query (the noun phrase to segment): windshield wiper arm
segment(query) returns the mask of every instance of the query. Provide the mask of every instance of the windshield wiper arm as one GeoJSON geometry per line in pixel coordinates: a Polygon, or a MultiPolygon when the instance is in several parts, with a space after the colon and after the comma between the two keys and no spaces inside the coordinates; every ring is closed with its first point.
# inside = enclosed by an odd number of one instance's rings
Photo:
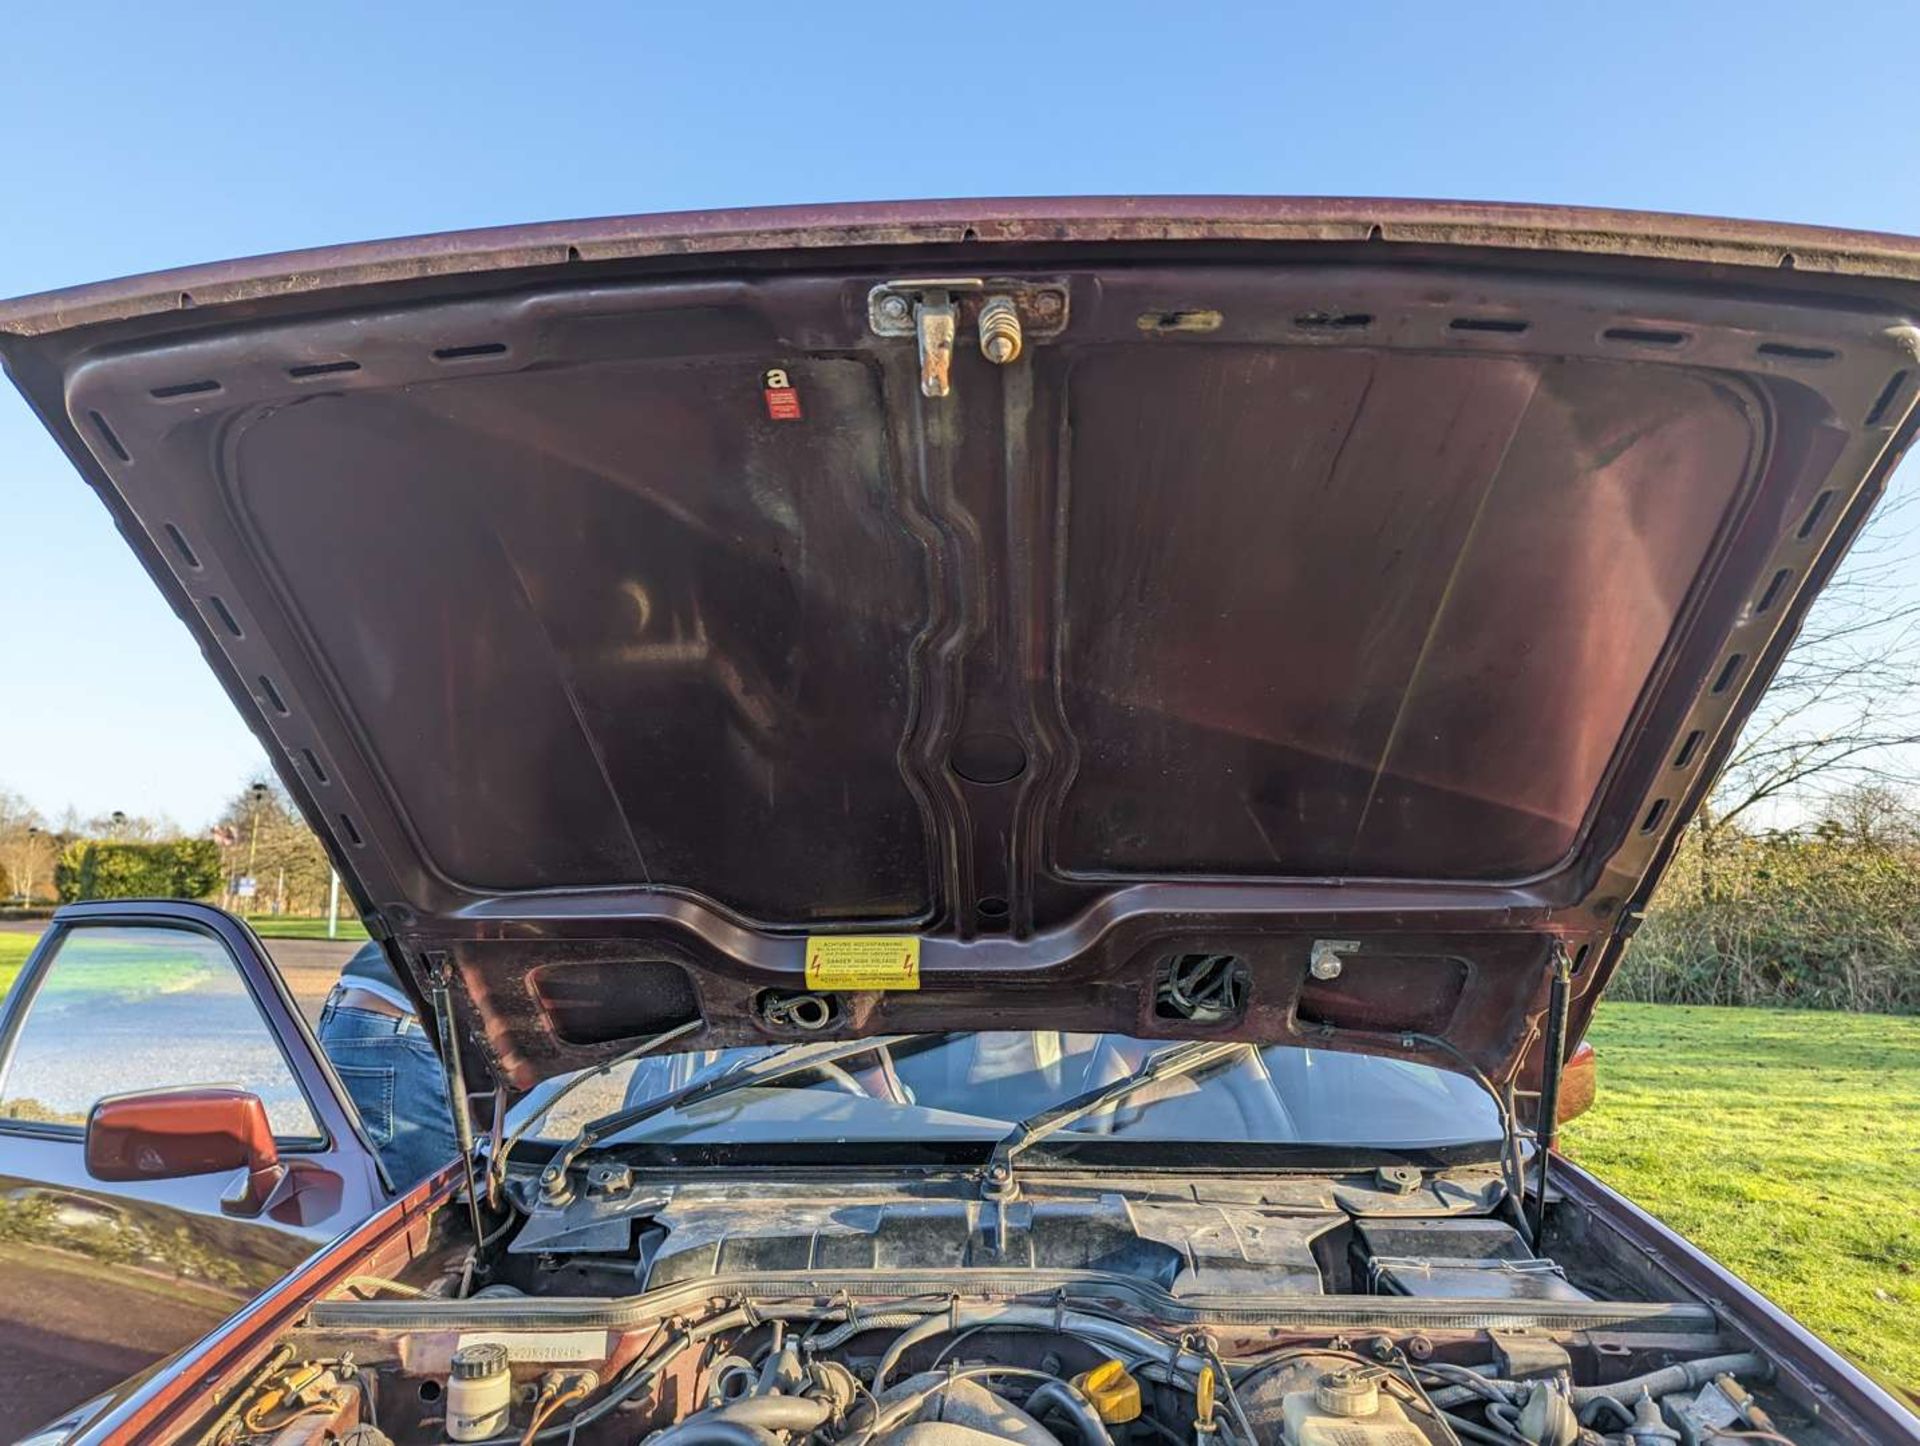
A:
{"type": "Polygon", "coordinates": [[[489,1159],[487,1167],[487,1196],[490,1205],[497,1202],[499,1191],[504,1189],[511,1151],[528,1130],[551,1113],[567,1095],[625,1063],[633,1062],[672,1041],[701,1027],[703,1021],[696,1018],[645,1040],[638,1045],[595,1066],[581,1070],[563,1084],[536,1109],[531,1110],[501,1141],[497,1159],[489,1159]]]}
{"type": "Polygon", "coordinates": [[[1191,1041],[1159,1052],[1131,1073],[1052,1106],[1020,1122],[996,1143],[983,1172],[983,1191],[989,1199],[1009,1199],[1015,1191],[1013,1161],[1020,1153],[1047,1137],[1070,1126],[1107,1105],[1118,1102],[1154,1082],[1181,1078],[1256,1048],[1243,1042],[1191,1041]]]}
{"type": "Polygon", "coordinates": [[[550,1203],[564,1203],[568,1195],[567,1171],[580,1156],[605,1140],[622,1133],[658,1115],[755,1086],[774,1083],[841,1060],[918,1039],[948,1037],[940,1034],[908,1034],[791,1045],[713,1078],[695,1082],[670,1093],[589,1121],[571,1140],[557,1151],[541,1173],[541,1196],[550,1203]]]}

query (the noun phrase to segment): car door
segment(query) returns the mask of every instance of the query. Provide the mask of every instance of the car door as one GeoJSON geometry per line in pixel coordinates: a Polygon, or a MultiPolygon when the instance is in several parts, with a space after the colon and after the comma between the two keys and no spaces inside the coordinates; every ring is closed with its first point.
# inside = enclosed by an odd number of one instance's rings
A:
{"type": "Polygon", "coordinates": [[[0,1439],[11,1439],[201,1336],[322,1244],[389,1198],[372,1152],[304,1023],[245,925],[215,909],[183,903],[73,905],[57,915],[0,1010],[0,1371],[11,1386],[0,1398],[0,1439]],[[286,1181],[271,1200],[249,1206],[231,1171],[108,1183],[89,1174],[85,1149],[88,1118],[99,1100],[187,1086],[228,1086],[256,1095],[264,1105],[286,1181]]]}

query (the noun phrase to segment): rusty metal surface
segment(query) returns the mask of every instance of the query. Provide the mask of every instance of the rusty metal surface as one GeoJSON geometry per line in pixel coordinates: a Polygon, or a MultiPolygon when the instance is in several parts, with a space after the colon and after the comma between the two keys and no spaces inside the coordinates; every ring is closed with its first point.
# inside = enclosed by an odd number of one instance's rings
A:
{"type": "Polygon", "coordinates": [[[920,991],[846,999],[846,1031],[1014,1025],[1186,1033],[1154,1009],[1155,979],[1180,952],[1240,952],[1254,971],[1240,1035],[1447,1060],[1436,1034],[1500,1077],[1535,1050],[1549,937],[1577,954],[1576,1036],[1672,840],[1912,430],[1920,246],[1903,240],[1530,208],[1200,200],[1175,202],[959,203],[640,219],[349,248],[54,294],[0,312],[8,366],[196,635],[372,916],[410,962],[447,952],[481,1068],[515,1084],[604,1057],[671,1003],[710,1021],[691,1046],[763,1037],[759,992],[797,987],[805,932],[863,927],[925,936],[920,991]],[[925,397],[912,317],[878,311],[892,287],[933,276],[1062,300],[1051,318],[1024,304],[1020,355],[990,365],[970,313],[950,357],[951,396],[925,397]],[[568,971],[605,993],[599,1036],[568,1034],[549,1007],[568,971]],[[1310,976],[1313,943],[1358,939],[1337,980],[1310,976]],[[777,373],[796,401],[776,415],[761,388],[777,373]]]}

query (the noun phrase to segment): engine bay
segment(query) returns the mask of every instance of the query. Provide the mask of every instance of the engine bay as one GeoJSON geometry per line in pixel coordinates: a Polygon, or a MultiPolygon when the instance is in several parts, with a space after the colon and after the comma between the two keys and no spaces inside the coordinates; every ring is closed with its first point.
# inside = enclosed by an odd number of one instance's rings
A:
{"type": "MultiPolygon", "coordinates": [[[[1493,1165],[1433,1171],[1386,1166],[1363,1175],[1048,1175],[1006,1199],[983,1199],[976,1180],[943,1176],[798,1179],[751,1171],[657,1178],[624,1165],[596,1165],[576,1194],[531,1207],[507,1239],[476,1249],[456,1210],[437,1214],[433,1238],[348,1280],[309,1310],[197,1437],[208,1446],[385,1446],[438,1441],[648,1443],[657,1446],[1259,1446],[1416,1446],[1473,1442],[1642,1446],[1727,1439],[1831,1440],[1808,1408],[1774,1386],[1772,1365],[1708,1306],[1669,1289],[1649,1265],[1624,1269],[1570,1205],[1557,1203],[1537,1252],[1493,1165]]],[[[534,1176],[512,1185],[535,1202],[534,1176]]]]}

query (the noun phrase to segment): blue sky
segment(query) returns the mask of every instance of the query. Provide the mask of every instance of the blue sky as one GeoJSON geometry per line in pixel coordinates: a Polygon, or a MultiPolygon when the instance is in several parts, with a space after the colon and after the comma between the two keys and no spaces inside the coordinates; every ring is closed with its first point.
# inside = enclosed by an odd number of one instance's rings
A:
{"type": "MultiPolygon", "coordinates": [[[[1121,4],[918,7],[806,3],[661,6],[332,3],[323,7],[19,5],[0,23],[0,295],[287,247],[518,221],[762,203],[925,196],[1209,192],[1430,196],[1600,204],[1920,232],[1920,169],[1912,161],[1914,7],[1800,4],[1166,6],[1121,4]]],[[[163,813],[197,827],[259,763],[259,755],[188,639],[10,387],[0,402],[0,781],[49,811],[163,813]]]]}

